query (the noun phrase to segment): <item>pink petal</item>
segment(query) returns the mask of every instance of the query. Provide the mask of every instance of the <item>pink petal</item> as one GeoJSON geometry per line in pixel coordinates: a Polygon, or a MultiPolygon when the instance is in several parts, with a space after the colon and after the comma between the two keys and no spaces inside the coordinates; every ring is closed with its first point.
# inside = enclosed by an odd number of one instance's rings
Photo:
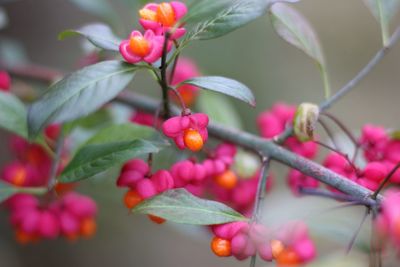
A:
{"type": "Polygon", "coordinates": [[[176,21],[180,20],[182,18],[186,15],[187,11],[187,8],[185,4],[181,2],[177,1],[173,1],[169,3],[174,11],[176,21]]]}
{"type": "Polygon", "coordinates": [[[125,41],[122,41],[119,47],[119,50],[124,59],[129,63],[130,63],[134,64],[139,62],[143,59],[142,58],[132,53],[129,47],[129,41],[127,40],[123,40],[125,41]]]}

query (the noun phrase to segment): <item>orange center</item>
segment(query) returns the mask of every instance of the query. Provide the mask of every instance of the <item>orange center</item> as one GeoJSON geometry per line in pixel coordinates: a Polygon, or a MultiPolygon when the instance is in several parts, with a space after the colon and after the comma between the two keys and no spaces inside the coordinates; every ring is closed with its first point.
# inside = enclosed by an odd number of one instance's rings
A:
{"type": "Polygon", "coordinates": [[[134,208],[137,205],[143,200],[139,194],[134,190],[130,190],[125,194],[124,199],[124,203],[127,208],[130,209],[134,208]]]}
{"type": "Polygon", "coordinates": [[[153,215],[149,214],[151,215],[148,215],[148,218],[152,221],[157,224],[164,224],[162,223],[166,222],[166,220],[160,217],[153,215]]]}
{"type": "Polygon", "coordinates": [[[211,245],[211,249],[217,256],[222,257],[227,257],[231,255],[231,244],[229,240],[223,239],[218,237],[214,237],[212,240],[211,245]]]}
{"type": "Polygon", "coordinates": [[[158,5],[156,13],[157,15],[158,20],[163,26],[170,27],[174,25],[175,23],[175,16],[174,11],[170,3],[162,3],[158,5]]]}
{"type": "Polygon", "coordinates": [[[229,170],[227,170],[221,174],[216,176],[215,178],[215,182],[220,186],[223,188],[228,189],[232,189],[237,185],[238,179],[236,175],[233,171],[229,170]]]}
{"type": "Polygon", "coordinates": [[[272,249],[272,253],[274,258],[278,258],[283,251],[284,251],[285,247],[283,243],[279,240],[271,240],[270,243],[272,249]]]}
{"type": "Polygon", "coordinates": [[[136,36],[130,38],[129,46],[132,52],[137,55],[143,57],[149,54],[150,50],[150,44],[144,37],[140,36],[136,36]]]}
{"type": "Polygon", "coordinates": [[[204,143],[202,138],[200,134],[197,130],[191,129],[189,129],[185,131],[184,136],[184,143],[187,148],[194,152],[198,151],[202,149],[204,143]]]}
{"type": "Polygon", "coordinates": [[[88,238],[92,237],[95,234],[96,230],[97,227],[96,222],[93,218],[87,218],[83,220],[82,221],[80,225],[80,233],[83,237],[88,238]]]}
{"type": "Polygon", "coordinates": [[[276,259],[278,266],[299,266],[301,262],[300,259],[297,254],[293,249],[288,248],[283,250],[276,259]]]}
{"type": "Polygon", "coordinates": [[[27,175],[27,174],[26,170],[22,168],[19,168],[16,170],[11,182],[15,185],[17,186],[21,186],[25,183],[27,175]]]}
{"type": "Polygon", "coordinates": [[[157,21],[157,14],[156,12],[149,9],[142,8],[144,9],[139,10],[139,14],[140,18],[145,19],[143,20],[157,21]]]}

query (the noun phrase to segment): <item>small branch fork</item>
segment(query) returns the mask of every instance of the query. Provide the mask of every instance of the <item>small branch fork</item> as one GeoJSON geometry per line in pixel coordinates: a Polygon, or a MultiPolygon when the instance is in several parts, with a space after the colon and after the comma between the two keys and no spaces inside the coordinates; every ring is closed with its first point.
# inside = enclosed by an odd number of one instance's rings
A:
{"type": "MultiPolygon", "coordinates": [[[[331,106],[342,98],[356,86],[374,69],[377,64],[381,62],[384,57],[393,47],[400,39],[400,27],[398,27],[393,34],[385,46],[378,51],[375,55],[368,63],[354,78],[349,81],[331,97],[325,101],[320,104],[320,111],[322,112],[330,108],[331,106]]],[[[284,132],[275,138],[275,141],[281,145],[287,138],[293,134],[293,127],[288,127],[284,132]]]]}

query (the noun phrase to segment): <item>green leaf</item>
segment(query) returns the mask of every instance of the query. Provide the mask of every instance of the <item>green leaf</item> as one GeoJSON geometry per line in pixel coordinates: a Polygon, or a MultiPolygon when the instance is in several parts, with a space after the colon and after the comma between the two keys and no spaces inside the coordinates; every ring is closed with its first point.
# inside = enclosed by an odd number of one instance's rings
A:
{"type": "Polygon", "coordinates": [[[249,88],[243,84],[235,80],[223,77],[217,76],[206,76],[202,77],[198,77],[184,81],[180,84],[188,84],[196,86],[200,88],[217,92],[233,97],[253,106],[255,106],[255,99],[253,94],[249,88]]]}
{"type": "Polygon", "coordinates": [[[182,22],[184,22],[188,24],[195,23],[209,19],[215,17],[215,15],[219,12],[220,12],[225,8],[232,4],[232,0],[217,0],[219,1],[211,0],[202,0],[198,1],[195,1],[195,3],[191,5],[189,5],[188,10],[188,12],[184,18],[182,18],[182,22]]]}
{"type": "MultiPolygon", "coordinates": [[[[188,40],[204,40],[216,38],[222,36],[231,32],[253,21],[266,13],[270,5],[273,1],[269,0],[234,0],[236,1],[231,1],[229,5],[213,17],[196,25],[192,31],[190,31],[187,37],[188,40]]],[[[289,2],[297,2],[295,1],[286,1],[289,2]]]]}
{"type": "Polygon", "coordinates": [[[100,144],[114,142],[127,141],[131,141],[137,139],[144,139],[149,140],[160,136],[158,132],[154,129],[149,127],[131,123],[126,123],[120,124],[110,126],[103,129],[99,131],[86,142],[86,145],[96,144],[100,144]]]}
{"type": "Polygon", "coordinates": [[[380,21],[381,17],[381,12],[382,14],[382,18],[384,19],[385,23],[389,23],[393,18],[399,10],[400,6],[400,0],[364,0],[364,2],[378,22],[380,21]]]}
{"type": "Polygon", "coordinates": [[[81,148],[64,170],[59,178],[59,182],[66,183],[74,182],[91,177],[112,167],[117,164],[120,164],[132,158],[144,155],[150,153],[157,153],[160,149],[152,143],[144,140],[136,140],[132,141],[128,141],[108,143],[87,145],[81,148]]]}
{"type": "Polygon", "coordinates": [[[400,0],[364,0],[364,2],[378,22],[380,22],[383,45],[386,46],[389,40],[390,35],[389,28],[390,21],[391,21],[398,11],[400,7],[400,0]]]}
{"type": "Polygon", "coordinates": [[[25,106],[17,97],[10,93],[0,91],[0,127],[5,129],[22,137],[27,138],[27,112],[25,106]]]}
{"type": "Polygon", "coordinates": [[[324,66],[324,59],[320,45],[320,43],[314,31],[309,23],[300,13],[290,6],[283,3],[277,3],[271,6],[270,13],[270,17],[273,25],[275,29],[279,36],[289,43],[293,45],[303,51],[318,63],[324,66]]]}
{"type": "Polygon", "coordinates": [[[119,52],[119,44],[121,43],[121,39],[115,36],[110,27],[104,24],[98,23],[92,24],[86,25],[76,30],[72,30],[72,29],[61,32],[58,36],[58,40],[63,40],[66,38],[77,35],[81,35],[88,39],[95,46],[105,50],[109,50],[119,52]]]}
{"type": "Polygon", "coordinates": [[[149,214],[155,215],[170,221],[178,223],[198,225],[209,225],[220,224],[237,221],[244,221],[248,219],[231,208],[219,202],[202,199],[194,196],[184,189],[173,189],[175,190],[170,190],[144,201],[138,205],[132,210],[134,213],[149,214]]]}
{"type": "Polygon", "coordinates": [[[28,114],[28,122],[29,138],[35,138],[45,126],[51,123],[58,123],[70,121],[87,115],[96,110],[109,101],[116,97],[118,93],[122,91],[134,77],[134,73],[139,67],[118,61],[105,61],[84,68],[67,76],[63,79],[50,87],[41,98],[31,105],[28,114]]]}
{"type": "Polygon", "coordinates": [[[238,129],[243,129],[242,123],[240,117],[231,101],[225,96],[210,92],[206,91],[202,91],[197,100],[196,107],[202,112],[206,113],[210,117],[212,121],[220,123],[224,125],[238,129]]]}
{"type": "Polygon", "coordinates": [[[286,41],[304,52],[316,62],[319,68],[323,80],[326,98],[330,97],[330,87],[325,62],[320,43],[316,34],[310,24],[298,11],[286,4],[282,3],[274,3],[270,9],[270,18],[274,28],[278,35],[286,41]]]}

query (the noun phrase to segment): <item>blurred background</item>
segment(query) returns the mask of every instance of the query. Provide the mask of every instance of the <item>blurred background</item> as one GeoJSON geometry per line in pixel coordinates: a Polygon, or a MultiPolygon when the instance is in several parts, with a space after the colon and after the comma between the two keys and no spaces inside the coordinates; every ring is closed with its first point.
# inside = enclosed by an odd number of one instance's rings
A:
{"type": "MultiPolygon", "coordinates": [[[[10,267],[91,266],[161,266],[165,267],[188,266],[248,266],[248,262],[243,262],[215,257],[209,249],[210,235],[207,229],[177,225],[170,223],[160,226],[149,222],[146,217],[129,214],[121,203],[123,193],[113,185],[115,176],[100,182],[84,182],[79,190],[93,197],[99,202],[98,233],[93,239],[71,243],[63,240],[42,242],[36,245],[20,246],[14,242],[6,214],[2,211],[0,219],[0,266],[10,267]]],[[[316,66],[307,56],[278,37],[274,32],[268,17],[264,17],[230,34],[215,40],[194,42],[184,51],[184,55],[194,59],[204,74],[227,76],[241,81],[252,89],[257,99],[257,107],[253,109],[236,101],[232,101],[246,130],[256,132],[255,118],[257,114],[278,101],[296,104],[306,101],[319,103],[323,98],[323,86],[316,66]]],[[[288,219],[302,219],[309,223],[318,246],[319,258],[312,266],[367,266],[368,256],[365,252],[369,239],[369,220],[365,224],[353,250],[346,255],[346,247],[365,213],[363,208],[331,209],[339,204],[332,201],[309,197],[294,199],[284,184],[287,169],[273,162],[275,178],[274,190],[267,195],[263,211],[265,223],[278,225],[288,219]]],[[[17,40],[23,47],[32,62],[70,72],[77,67],[78,60],[84,52],[81,38],[71,38],[61,42],[57,40],[57,34],[66,29],[74,29],[91,22],[102,21],[100,17],[84,11],[72,0],[30,0],[10,1],[0,0],[1,7],[8,13],[8,27],[0,31],[0,37],[17,40]]],[[[379,25],[361,0],[341,1],[317,0],[304,0],[294,6],[311,22],[321,41],[328,65],[332,90],[338,90],[365,65],[381,46],[379,25]]],[[[389,55],[346,97],[335,105],[331,111],[357,133],[364,123],[373,123],[395,129],[399,128],[400,72],[399,73],[400,45],[397,45],[389,55]]],[[[133,0],[108,0],[117,15],[113,26],[122,38],[132,29],[138,27],[137,11],[141,4],[133,0]]],[[[135,80],[132,87],[137,91],[156,96],[160,93],[154,82],[142,73],[135,80]]],[[[0,131],[0,165],[11,160],[7,148],[7,133],[0,131]]],[[[398,266],[390,254],[385,266],[398,266]]],[[[393,23],[392,30],[400,22],[397,18],[393,23]]],[[[257,266],[270,266],[259,261],[257,266]]]]}

